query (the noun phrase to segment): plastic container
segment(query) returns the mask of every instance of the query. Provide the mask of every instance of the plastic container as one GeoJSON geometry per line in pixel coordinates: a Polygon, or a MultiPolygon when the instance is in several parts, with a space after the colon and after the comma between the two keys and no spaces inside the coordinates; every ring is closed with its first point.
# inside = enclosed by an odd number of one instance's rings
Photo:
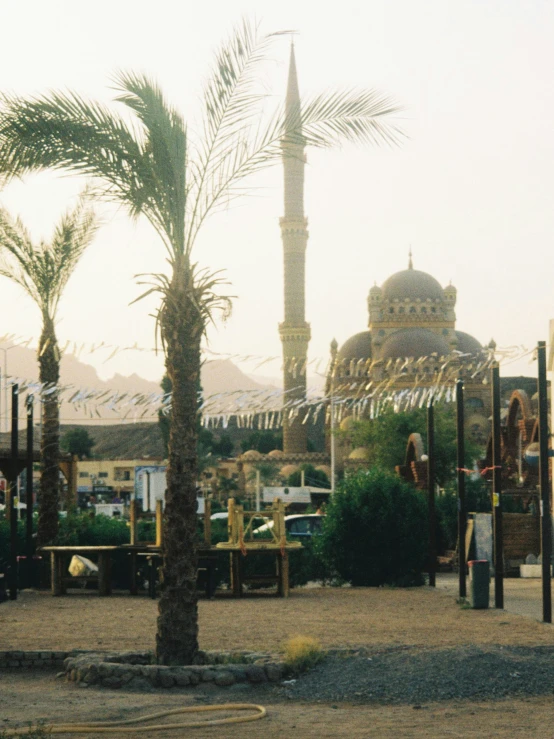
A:
{"type": "Polygon", "coordinates": [[[489,595],[490,573],[489,562],[486,560],[472,560],[468,562],[470,577],[470,604],[473,609],[485,609],[489,607],[489,595]]]}

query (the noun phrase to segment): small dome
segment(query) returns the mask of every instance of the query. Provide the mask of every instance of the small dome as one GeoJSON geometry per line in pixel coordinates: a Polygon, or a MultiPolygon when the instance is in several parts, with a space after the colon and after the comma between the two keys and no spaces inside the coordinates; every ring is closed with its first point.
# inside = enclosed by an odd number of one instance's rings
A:
{"type": "Polygon", "coordinates": [[[429,329],[421,328],[405,328],[395,332],[386,339],[382,347],[382,359],[411,358],[417,358],[436,354],[439,356],[446,356],[450,354],[449,346],[443,338],[429,329]]]}
{"type": "Polygon", "coordinates": [[[354,422],[353,416],[349,416],[345,418],[340,422],[340,429],[343,431],[347,431],[351,429],[354,422]]]}
{"type": "Polygon", "coordinates": [[[371,331],[365,331],[354,335],[347,340],[341,347],[337,357],[339,361],[348,362],[352,360],[371,359],[371,331]]]}
{"type": "Polygon", "coordinates": [[[290,464],[289,465],[285,465],[280,471],[280,476],[284,478],[288,477],[292,474],[300,470],[300,468],[298,465],[290,464]]]}
{"type": "Polygon", "coordinates": [[[411,301],[419,299],[423,301],[428,299],[433,300],[443,300],[444,296],[443,289],[436,279],[427,273],[417,270],[411,269],[407,269],[394,274],[386,280],[382,287],[383,298],[387,300],[403,300],[407,299],[411,301]]]}
{"type": "Polygon", "coordinates": [[[355,448],[349,455],[348,459],[356,461],[368,461],[369,457],[369,453],[366,447],[362,447],[355,448]]]}
{"type": "Polygon", "coordinates": [[[270,451],[267,456],[273,458],[280,458],[284,456],[284,454],[282,450],[278,449],[273,449],[275,450],[270,451]]]}
{"type": "Polygon", "coordinates": [[[320,471],[327,475],[327,476],[330,480],[331,476],[331,468],[327,465],[320,465],[316,467],[316,470],[320,471]]]}
{"type": "Polygon", "coordinates": [[[244,461],[255,461],[260,460],[264,457],[261,453],[256,450],[251,449],[246,452],[242,454],[241,459],[244,461]]]}
{"type": "Polygon", "coordinates": [[[456,350],[463,353],[474,354],[482,353],[483,349],[479,342],[473,336],[461,331],[455,331],[455,334],[458,340],[456,350]]]}

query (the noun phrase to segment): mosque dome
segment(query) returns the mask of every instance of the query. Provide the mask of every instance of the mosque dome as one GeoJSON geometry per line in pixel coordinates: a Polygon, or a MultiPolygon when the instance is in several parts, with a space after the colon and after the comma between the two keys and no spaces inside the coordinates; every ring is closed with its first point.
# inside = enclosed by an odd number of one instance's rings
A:
{"type": "Polygon", "coordinates": [[[300,467],[297,465],[292,464],[288,464],[283,467],[280,471],[280,476],[284,478],[287,478],[294,473],[299,471],[300,467]]]}
{"type": "Polygon", "coordinates": [[[345,432],[351,429],[354,423],[354,420],[352,416],[346,416],[340,423],[340,429],[345,432]]]}
{"type": "Polygon", "coordinates": [[[338,360],[344,362],[363,359],[370,359],[372,355],[371,350],[371,332],[368,330],[356,334],[351,337],[343,344],[338,353],[338,360]]]}
{"type": "Polygon", "coordinates": [[[263,455],[256,450],[252,449],[247,451],[242,455],[241,459],[244,461],[257,461],[262,459],[263,455]]]}
{"type": "Polygon", "coordinates": [[[382,350],[381,359],[412,358],[416,358],[428,356],[434,354],[441,356],[446,356],[450,354],[450,349],[446,341],[439,335],[429,329],[418,327],[401,329],[395,332],[386,339],[382,346],[382,350]]]}
{"type": "Polygon", "coordinates": [[[275,459],[283,457],[284,455],[283,451],[279,449],[275,449],[271,451],[270,451],[267,456],[271,458],[275,458],[275,459]]]}
{"type": "Polygon", "coordinates": [[[424,301],[429,300],[444,300],[444,294],[443,289],[438,281],[433,277],[425,272],[409,268],[409,269],[398,272],[389,277],[382,286],[382,296],[384,300],[407,300],[411,301],[418,300],[424,301]]]}
{"type": "Polygon", "coordinates": [[[358,447],[351,452],[348,457],[349,460],[358,461],[368,461],[369,457],[369,453],[366,447],[358,447]]]}
{"type": "Polygon", "coordinates": [[[458,342],[457,347],[457,351],[467,354],[476,354],[482,352],[483,348],[477,340],[472,336],[464,332],[455,330],[455,332],[458,342]]]}

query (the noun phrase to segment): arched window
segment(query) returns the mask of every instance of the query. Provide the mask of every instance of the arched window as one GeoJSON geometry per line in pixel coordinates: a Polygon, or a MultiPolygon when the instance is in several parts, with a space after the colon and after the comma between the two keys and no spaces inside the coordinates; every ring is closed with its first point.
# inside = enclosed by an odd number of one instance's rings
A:
{"type": "Polygon", "coordinates": [[[410,306],[409,313],[411,314],[415,314],[417,312],[415,307],[413,305],[411,308],[410,306]]]}

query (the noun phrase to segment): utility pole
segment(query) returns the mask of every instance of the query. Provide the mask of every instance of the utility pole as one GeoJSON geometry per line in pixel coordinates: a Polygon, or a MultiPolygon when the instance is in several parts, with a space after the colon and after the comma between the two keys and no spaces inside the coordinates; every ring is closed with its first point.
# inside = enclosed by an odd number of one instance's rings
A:
{"type": "Polygon", "coordinates": [[[501,451],[500,386],[499,365],[496,363],[492,366],[491,373],[492,399],[492,417],[493,421],[492,436],[493,491],[492,496],[492,505],[494,536],[495,599],[495,608],[504,608],[503,579],[504,564],[503,559],[503,536],[502,503],[501,491],[502,485],[501,451]]]}
{"type": "Polygon", "coordinates": [[[428,508],[429,530],[429,584],[432,588],[436,586],[436,562],[437,558],[436,543],[436,526],[435,503],[435,455],[434,424],[434,411],[433,400],[431,396],[427,409],[427,436],[428,456],[427,465],[428,487],[428,508]]]}
{"type": "Polygon", "coordinates": [[[464,389],[463,380],[459,379],[456,384],[457,422],[457,479],[458,501],[458,554],[459,576],[459,598],[465,598],[467,594],[466,585],[466,551],[465,547],[466,529],[465,479],[465,450],[464,427],[464,389]]]}
{"type": "Polygon", "coordinates": [[[551,572],[552,546],[552,520],[550,498],[548,466],[548,413],[546,363],[546,342],[540,341],[538,345],[537,357],[538,361],[538,388],[539,410],[539,480],[541,497],[540,501],[541,523],[542,584],[543,606],[543,622],[552,623],[551,572]]]}

